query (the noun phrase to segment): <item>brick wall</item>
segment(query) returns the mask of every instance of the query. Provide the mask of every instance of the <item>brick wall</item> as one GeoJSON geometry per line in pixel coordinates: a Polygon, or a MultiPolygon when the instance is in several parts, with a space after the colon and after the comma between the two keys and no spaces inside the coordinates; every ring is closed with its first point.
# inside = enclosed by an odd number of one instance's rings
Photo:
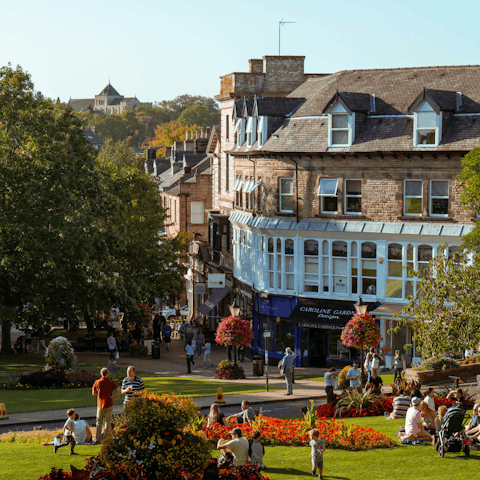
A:
{"type": "MultiPolygon", "coordinates": [[[[376,155],[349,156],[337,155],[291,157],[298,163],[298,196],[299,218],[352,219],[359,218],[370,221],[403,222],[428,221],[470,223],[474,222],[473,211],[464,209],[460,203],[460,188],[455,178],[461,170],[460,155],[449,157],[441,155],[419,155],[412,152],[412,156],[376,155]],[[449,179],[449,217],[430,217],[429,212],[430,179],[449,179]],[[404,216],[403,209],[404,179],[416,179],[423,180],[423,216],[404,216]],[[318,193],[320,177],[338,178],[338,214],[321,214],[318,193]],[[346,215],[344,207],[345,179],[362,179],[362,215],[346,215]]],[[[255,159],[255,179],[262,178],[263,184],[263,209],[261,215],[271,217],[278,216],[279,208],[279,178],[284,177],[294,178],[294,202],[296,198],[295,164],[287,156],[255,159]]],[[[235,176],[240,175],[245,177],[254,175],[253,163],[236,156],[235,165],[235,176]]],[[[245,210],[245,193],[244,197],[242,210],[245,210]]],[[[294,219],[296,207],[293,214],[289,215],[294,219]]]]}

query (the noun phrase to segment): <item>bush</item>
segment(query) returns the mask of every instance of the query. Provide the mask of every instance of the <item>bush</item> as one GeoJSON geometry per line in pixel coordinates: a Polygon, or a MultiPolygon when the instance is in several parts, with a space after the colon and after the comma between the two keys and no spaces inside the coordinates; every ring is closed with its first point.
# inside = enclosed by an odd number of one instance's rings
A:
{"type": "Polygon", "coordinates": [[[98,377],[98,374],[84,371],[66,373],[60,370],[49,370],[45,371],[40,369],[22,374],[5,376],[0,378],[0,389],[5,390],[45,389],[50,388],[79,388],[92,387],[95,381],[98,377]]]}
{"type": "Polygon", "coordinates": [[[144,345],[137,343],[131,343],[129,347],[129,355],[132,357],[141,357],[143,358],[148,357],[148,348],[144,345]]]}
{"type": "Polygon", "coordinates": [[[220,379],[242,379],[246,378],[245,374],[243,369],[239,363],[230,362],[229,360],[222,360],[215,371],[215,378],[220,379]]]}
{"type": "Polygon", "coordinates": [[[413,369],[419,371],[430,370],[443,370],[460,366],[453,358],[445,357],[433,357],[422,362],[422,363],[413,369]]]}
{"type": "Polygon", "coordinates": [[[145,391],[125,405],[125,414],[118,419],[113,432],[107,438],[98,457],[101,464],[105,466],[121,465],[127,468],[137,468],[141,466],[146,478],[168,480],[179,479],[182,471],[196,472],[202,470],[208,462],[210,446],[205,439],[187,430],[187,426],[196,412],[198,407],[191,399],[181,398],[171,395],[158,395],[145,391]]]}
{"type": "Polygon", "coordinates": [[[346,365],[341,371],[338,376],[338,389],[342,390],[348,387],[349,386],[349,382],[346,378],[347,373],[348,371],[351,367],[351,365],[346,365]]]}

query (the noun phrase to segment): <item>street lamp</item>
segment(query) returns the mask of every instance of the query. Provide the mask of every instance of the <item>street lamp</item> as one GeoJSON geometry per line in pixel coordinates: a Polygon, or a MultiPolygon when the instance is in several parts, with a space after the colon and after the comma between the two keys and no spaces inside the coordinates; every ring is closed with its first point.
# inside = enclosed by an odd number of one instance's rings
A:
{"type": "MultiPolygon", "coordinates": [[[[354,304],[355,309],[358,315],[363,315],[367,312],[368,304],[362,302],[360,295],[357,302],[357,303],[354,304]]],[[[363,366],[364,360],[364,351],[362,346],[361,351],[361,363],[360,367],[361,375],[362,379],[361,382],[363,385],[363,374],[364,364],[363,366]]]]}
{"type": "Polygon", "coordinates": [[[354,304],[355,309],[358,314],[362,315],[366,313],[367,312],[368,304],[363,302],[362,301],[361,297],[359,296],[357,303],[354,304]]]}
{"type": "MultiPolygon", "coordinates": [[[[240,313],[240,307],[236,304],[236,300],[234,299],[233,303],[230,305],[229,306],[230,312],[232,317],[238,317],[240,313]]],[[[234,344],[233,346],[234,352],[234,364],[238,363],[237,362],[237,348],[234,344]]]]}

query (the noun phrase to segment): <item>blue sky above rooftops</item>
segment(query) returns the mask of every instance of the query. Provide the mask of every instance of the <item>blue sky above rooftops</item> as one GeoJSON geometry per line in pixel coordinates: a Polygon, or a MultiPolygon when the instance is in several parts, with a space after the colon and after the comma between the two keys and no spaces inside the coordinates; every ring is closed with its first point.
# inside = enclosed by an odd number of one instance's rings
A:
{"type": "Polygon", "coordinates": [[[139,0],[135,2],[123,0],[102,0],[90,4],[55,0],[25,0],[21,2],[0,2],[0,65],[19,64],[30,73],[37,89],[48,96],[66,101],[70,98],[91,98],[102,90],[109,81],[124,96],[136,96],[142,101],[168,100],[182,94],[213,96],[219,93],[219,75],[248,70],[248,59],[278,54],[279,20],[298,22],[282,26],[280,52],[284,55],[305,55],[305,72],[322,73],[353,69],[411,67],[418,66],[480,64],[480,37],[478,33],[479,3],[471,1],[454,2],[425,0],[379,1],[338,0],[334,2],[321,0],[244,0],[237,2],[214,0],[139,0]]]}

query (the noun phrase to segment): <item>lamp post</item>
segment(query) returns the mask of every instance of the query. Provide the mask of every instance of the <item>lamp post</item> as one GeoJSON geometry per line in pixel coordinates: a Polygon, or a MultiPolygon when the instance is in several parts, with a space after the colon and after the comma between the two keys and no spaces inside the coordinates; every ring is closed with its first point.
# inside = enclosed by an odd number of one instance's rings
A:
{"type": "MultiPolygon", "coordinates": [[[[358,315],[363,315],[367,312],[368,304],[362,302],[360,295],[357,302],[354,305],[356,311],[358,315]]],[[[361,372],[362,384],[363,384],[364,361],[364,349],[362,345],[361,352],[361,363],[360,368],[361,372]]]]}
{"type": "MultiPolygon", "coordinates": [[[[229,308],[231,315],[231,316],[235,318],[239,316],[240,311],[240,307],[236,304],[236,301],[235,298],[233,302],[230,306],[229,304],[229,308]]],[[[237,349],[235,345],[233,345],[234,351],[234,364],[238,363],[237,362],[237,349]]]]}

